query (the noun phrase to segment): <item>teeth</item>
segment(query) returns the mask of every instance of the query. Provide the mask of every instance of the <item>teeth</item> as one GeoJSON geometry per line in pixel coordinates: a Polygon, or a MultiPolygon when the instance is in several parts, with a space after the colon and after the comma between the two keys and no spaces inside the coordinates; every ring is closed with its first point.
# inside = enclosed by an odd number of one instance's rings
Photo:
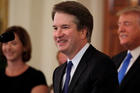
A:
{"type": "Polygon", "coordinates": [[[124,35],[120,37],[125,38],[127,37],[124,35]]]}
{"type": "Polygon", "coordinates": [[[58,43],[64,43],[64,41],[58,41],[58,43]]]}
{"type": "Polygon", "coordinates": [[[120,35],[121,38],[126,38],[128,36],[126,35],[120,35]]]}
{"type": "Polygon", "coordinates": [[[58,43],[62,43],[66,42],[66,40],[57,40],[58,43]]]}

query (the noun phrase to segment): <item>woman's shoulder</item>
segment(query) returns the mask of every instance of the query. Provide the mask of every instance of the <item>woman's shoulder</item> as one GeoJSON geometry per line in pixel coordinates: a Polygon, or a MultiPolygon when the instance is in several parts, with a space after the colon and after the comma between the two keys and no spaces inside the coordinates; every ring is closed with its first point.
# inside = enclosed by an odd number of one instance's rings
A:
{"type": "Polygon", "coordinates": [[[45,77],[45,76],[41,70],[36,69],[33,67],[29,66],[28,70],[24,73],[27,77],[28,76],[29,79],[30,77],[31,81],[36,81],[38,83],[45,84],[46,86],[47,83],[45,77]]]}
{"type": "Polygon", "coordinates": [[[32,75],[44,75],[42,71],[30,66],[29,66],[28,70],[26,72],[27,74],[32,75]]]}

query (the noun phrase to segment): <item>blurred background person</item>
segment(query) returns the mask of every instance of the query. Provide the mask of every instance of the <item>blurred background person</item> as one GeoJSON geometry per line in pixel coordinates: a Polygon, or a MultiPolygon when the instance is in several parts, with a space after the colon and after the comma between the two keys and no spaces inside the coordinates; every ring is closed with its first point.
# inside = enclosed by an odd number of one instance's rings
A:
{"type": "Polygon", "coordinates": [[[140,6],[136,6],[134,7],[128,7],[120,11],[119,10],[118,16],[119,14],[118,25],[118,31],[117,31],[120,42],[120,44],[127,50],[120,53],[112,58],[115,63],[116,66],[118,70],[118,77],[120,86],[119,88],[119,92],[117,93],[135,93],[140,92],[140,6]]]}
{"type": "Polygon", "coordinates": [[[67,56],[61,52],[59,50],[57,53],[57,58],[59,65],[64,64],[67,60],[67,56]]]}
{"type": "Polygon", "coordinates": [[[8,32],[13,32],[15,36],[15,39],[11,41],[5,43],[1,43],[1,49],[3,56],[7,63],[7,64],[6,68],[1,70],[0,73],[0,91],[3,93],[48,93],[48,89],[46,80],[45,79],[44,74],[40,71],[32,67],[27,64],[26,63],[30,60],[31,56],[31,52],[32,48],[31,47],[31,43],[30,38],[26,30],[23,28],[19,26],[12,26],[5,30],[8,32]]]}

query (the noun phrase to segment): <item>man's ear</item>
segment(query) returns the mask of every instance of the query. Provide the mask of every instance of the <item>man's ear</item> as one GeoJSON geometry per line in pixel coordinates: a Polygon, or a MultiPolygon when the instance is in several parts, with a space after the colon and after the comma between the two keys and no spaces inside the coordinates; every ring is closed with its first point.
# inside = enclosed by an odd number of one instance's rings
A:
{"type": "Polygon", "coordinates": [[[87,34],[87,28],[86,27],[82,29],[81,32],[81,39],[85,39],[87,34]]]}

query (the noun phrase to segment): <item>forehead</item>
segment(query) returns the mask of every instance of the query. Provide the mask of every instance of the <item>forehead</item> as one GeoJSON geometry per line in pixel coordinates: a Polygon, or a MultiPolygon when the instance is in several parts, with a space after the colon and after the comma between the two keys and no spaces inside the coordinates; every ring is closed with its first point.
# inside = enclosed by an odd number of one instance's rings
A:
{"type": "Polygon", "coordinates": [[[54,18],[53,23],[56,24],[69,23],[73,23],[76,19],[76,17],[72,15],[66,13],[60,12],[56,12],[54,18]]]}
{"type": "Polygon", "coordinates": [[[140,16],[138,14],[132,13],[124,13],[126,14],[121,14],[119,18],[119,21],[127,20],[130,21],[128,20],[132,21],[136,21],[139,17],[140,19],[140,16]]]}
{"type": "Polygon", "coordinates": [[[120,15],[118,22],[119,24],[122,23],[127,23],[125,22],[129,23],[127,22],[131,23],[136,24],[138,23],[139,24],[140,17],[139,19],[138,15],[130,14],[122,14],[124,15],[120,15]]]}

